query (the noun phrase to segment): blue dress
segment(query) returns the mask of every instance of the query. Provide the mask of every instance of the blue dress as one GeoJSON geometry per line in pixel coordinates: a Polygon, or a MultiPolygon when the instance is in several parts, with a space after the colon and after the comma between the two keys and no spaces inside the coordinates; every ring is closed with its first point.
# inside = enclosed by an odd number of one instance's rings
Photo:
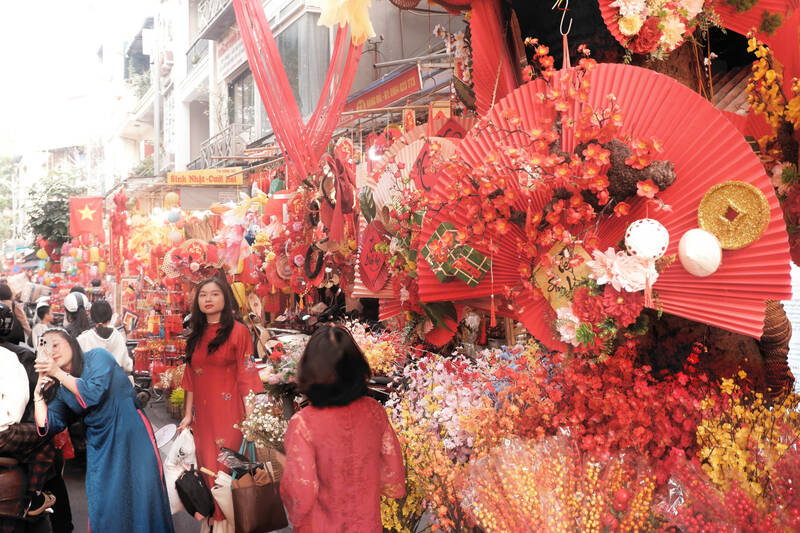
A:
{"type": "Polygon", "coordinates": [[[160,459],[149,421],[139,407],[133,387],[123,370],[105,349],[93,349],[84,354],[84,367],[81,377],[77,378],[78,396],[61,386],[48,406],[47,431],[57,433],[78,417],[83,417],[86,426],[87,456],[86,489],[90,531],[97,533],[173,533],[173,526],[160,459]]]}

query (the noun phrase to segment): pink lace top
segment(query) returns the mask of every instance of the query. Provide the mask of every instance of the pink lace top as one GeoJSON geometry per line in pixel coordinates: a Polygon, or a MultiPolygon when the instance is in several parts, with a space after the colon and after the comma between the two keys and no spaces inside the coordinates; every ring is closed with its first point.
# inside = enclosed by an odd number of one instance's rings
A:
{"type": "Polygon", "coordinates": [[[287,459],[281,483],[281,494],[295,533],[351,533],[382,532],[380,512],[380,495],[399,498],[405,494],[405,471],[401,447],[383,407],[372,398],[363,397],[346,406],[321,408],[307,407],[292,417],[285,438],[287,459]]]}

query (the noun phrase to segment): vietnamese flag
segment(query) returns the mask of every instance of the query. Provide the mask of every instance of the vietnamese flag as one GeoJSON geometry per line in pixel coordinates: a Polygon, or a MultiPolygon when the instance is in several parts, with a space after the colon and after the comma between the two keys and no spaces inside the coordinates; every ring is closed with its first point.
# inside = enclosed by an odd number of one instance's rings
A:
{"type": "Polygon", "coordinates": [[[70,197],[70,217],[69,228],[70,236],[75,237],[79,237],[84,234],[88,234],[95,235],[99,241],[104,242],[105,238],[102,222],[103,220],[103,197],[70,197]]]}

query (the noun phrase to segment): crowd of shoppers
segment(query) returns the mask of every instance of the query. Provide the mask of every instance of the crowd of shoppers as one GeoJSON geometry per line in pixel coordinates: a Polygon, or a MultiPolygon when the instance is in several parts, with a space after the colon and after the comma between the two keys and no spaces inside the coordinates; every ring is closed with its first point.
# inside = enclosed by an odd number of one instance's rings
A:
{"type": "MultiPolygon", "coordinates": [[[[20,488],[25,504],[20,516],[10,517],[0,512],[0,533],[37,531],[70,532],[73,528],[68,495],[61,476],[65,459],[72,455],[67,428],[77,420],[83,423],[86,441],[86,491],[90,531],[132,533],[172,533],[173,523],[159,454],[151,424],[140,406],[128,375],[133,369],[124,334],[115,328],[111,304],[94,294],[91,301],[79,286],[64,298],[65,327],[54,327],[54,317],[48,302],[36,303],[36,324],[29,326],[7,285],[0,284],[0,460],[0,489],[11,458],[24,472],[24,486],[20,488]],[[39,517],[50,509],[48,530],[30,528],[47,520],[39,517]]],[[[348,330],[337,326],[322,326],[312,336],[298,365],[297,386],[311,404],[291,418],[285,441],[287,455],[280,493],[295,531],[311,533],[333,531],[381,531],[380,496],[402,497],[405,491],[405,473],[401,448],[382,406],[366,396],[370,367],[348,330]]],[[[216,461],[221,448],[239,449],[243,434],[235,427],[248,413],[247,394],[263,390],[254,361],[252,335],[237,317],[236,303],[229,285],[220,277],[201,282],[193,293],[184,373],[185,413],[179,429],[193,431],[199,466],[214,471],[225,469],[216,461]]],[[[223,526],[224,516],[218,507],[203,528],[223,526]]]]}

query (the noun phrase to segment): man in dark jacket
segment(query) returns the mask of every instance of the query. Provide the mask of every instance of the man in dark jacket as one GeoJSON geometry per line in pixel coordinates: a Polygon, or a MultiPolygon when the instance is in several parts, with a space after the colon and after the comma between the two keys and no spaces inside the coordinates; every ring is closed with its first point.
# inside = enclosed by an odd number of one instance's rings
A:
{"type": "MultiPolygon", "coordinates": [[[[29,402],[19,423],[12,424],[6,429],[0,432],[0,456],[13,458],[25,469],[27,476],[27,516],[31,517],[39,515],[56,502],[51,493],[44,492],[45,484],[54,477],[53,465],[57,453],[51,438],[42,439],[38,434],[33,415],[34,400],[33,390],[37,381],[37,375],[33,368],[35,354],[28,348],[9,341],[9,336],[13,335],[13,323],[15,319],[13,312],[6,304],[0,302],[0,346],[16,354],[26,372],[30,389],[29,402]]],[[[0,532],[24,532],[31,522],[0,517],[0,532]]]]}

